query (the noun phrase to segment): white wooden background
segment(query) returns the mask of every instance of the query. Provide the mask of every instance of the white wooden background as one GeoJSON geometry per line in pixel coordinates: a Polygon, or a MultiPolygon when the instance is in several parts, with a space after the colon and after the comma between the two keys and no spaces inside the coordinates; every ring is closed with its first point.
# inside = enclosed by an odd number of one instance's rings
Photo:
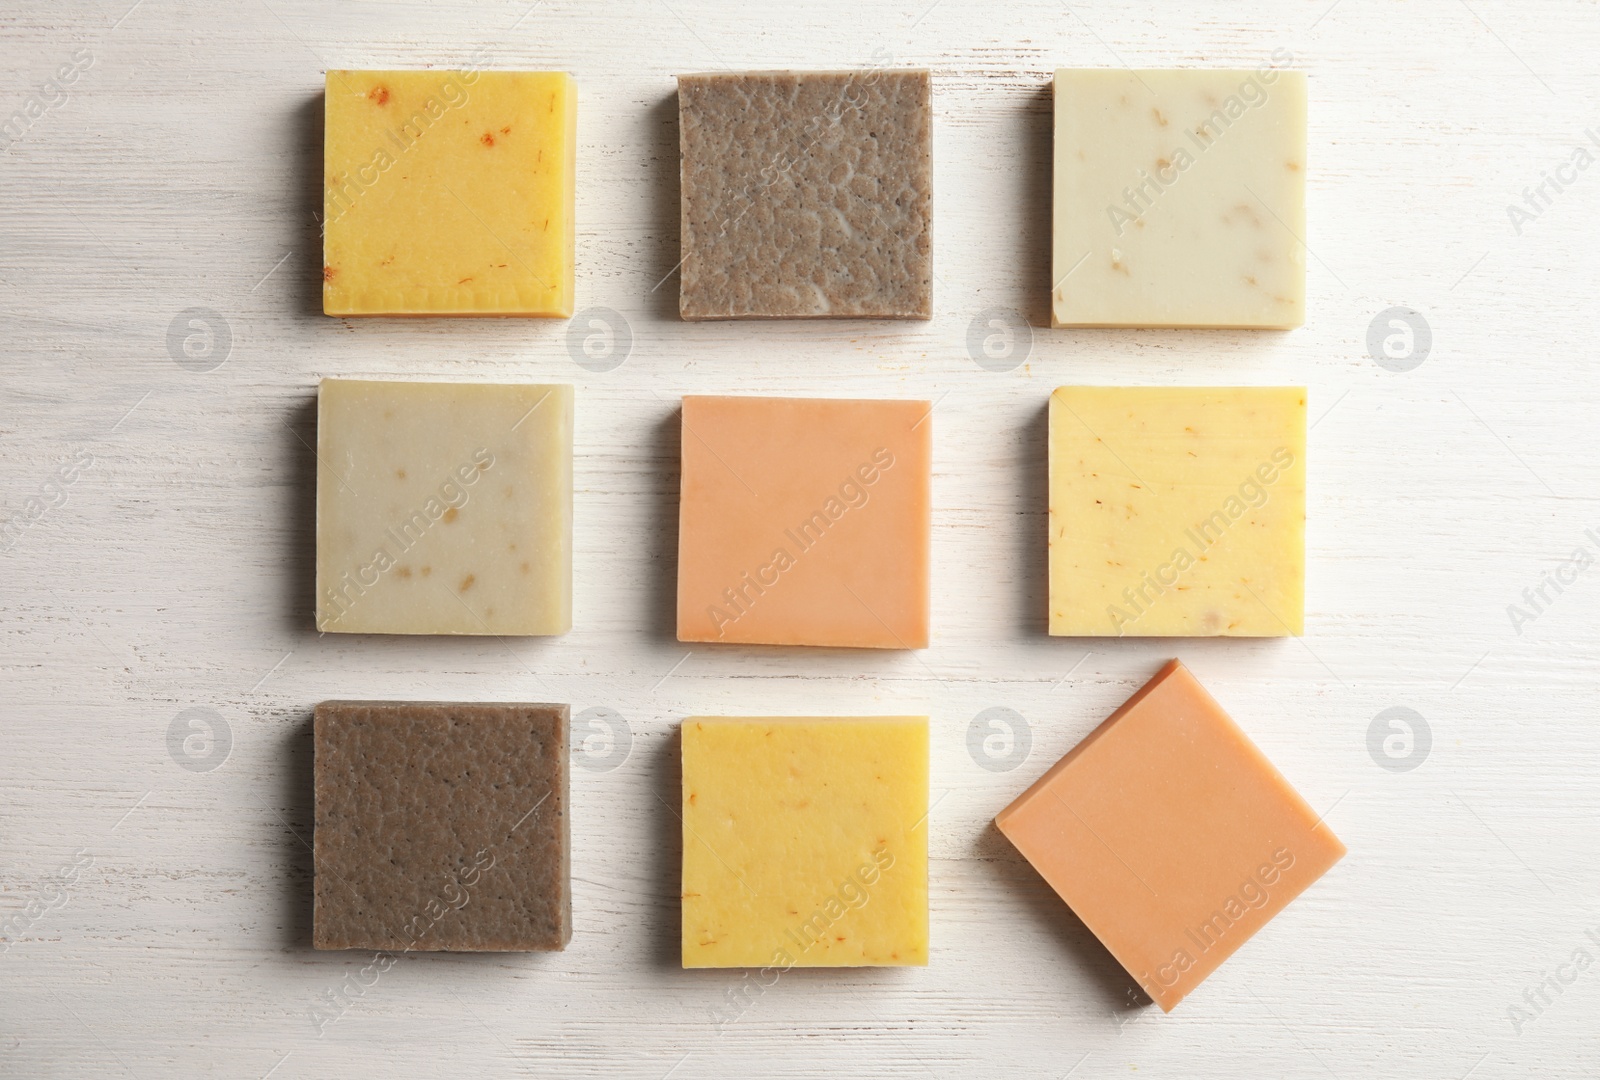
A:
{"type": "Polygon", "coordinates": [[[772,1076],[1575,1077],[1600,1073],[1600,963],[1518,1028],[1507,1011],[1581,948],[1600,961],[1599,568],[1575,562],[1564,592],[1518,629],[1506,609],[1582,549],[1600,560],[1595,312],[1600,167],[1580,171],[1519,234],[1506,212],[1600,127],[1600,11],[1592,0],[989,3],[853,0],[761,5],[679,0],[312,3],[308,0],[8,0],[0,14],[0,116],[16,110],[81,49],[93,61],[0,156],[0,522],[17,524],[0,544],[0,1076],[772,1076]],[[1310,73],[1309,324],[1295,333],[1035,331],[1016,370],[988,371],[969,352],[969,326],[991,307],[1047,324],[1051,69],[1058,65],[1256,65],[1282,47],[1310,73]],[[624,716],[633,741],[618,768],[574,768],[574,940],[558,956],[404,956],[370,988],[359,983],[368,956],[310,951],[310,709],[319,699],[362,697],[557,700],[624,716]],[[476,55],[492,67],[569,69],[580,82],[578,305],[620,312],[632,337],[625,363],[605,373],[579,367],[559,321],[334,321],[319,314],[320,88],[325,67],[464,65],[476,55]],[[575,631],[552,641],[318,637],[311,625],[314,385],[327,374],[571,381],[577,386],[575,631]],[[1181,655],[1348,844],[1351,855],[1168,1017],[1136,1001],[1130,980],[989,824],[991,816],[1172,655],[1181,655]],[[720,1030],[710,1018],[740,975],[678,969],[674,725],[690,713],[920,712],[933,716],[932,959],[927,969],[793,972],[720,1030]],[[1303,641],[1051,640],[1045,632],[1045,402],[1050,387],[1065,383],[1306,383],[1311,393],[1307,636],[1303,641]],[[863,66],[887,60],[935,71],[935,318],[930,324],[678,322],[675,72],[724,68],[863,66]],[[678,397],[724,391],[935,398],[934,641],[916,654],[679,646],[673,632],[678,397]],[[1388,371],[1368,353],[1369,324],[1392,305],[1416,309],[1431,328],[1431,351],[1413,371],[1388,371]],[[1009,772],[981,768],[967,748],[973,717],[999,706],[1025,717],[1030,756],[1009,772]],[[1395,705],[1417,710],[1433,738],[1414,769],[1368,746],[1373,718],[1395,705]],[[210,356],[182,352],[193,307],[216,312],[210,356]],[[193,708],[227,724],[227,738],[182,740],[193,708]],[[73,458],[89,463],[69,486],[50,477],[73,458]]]}

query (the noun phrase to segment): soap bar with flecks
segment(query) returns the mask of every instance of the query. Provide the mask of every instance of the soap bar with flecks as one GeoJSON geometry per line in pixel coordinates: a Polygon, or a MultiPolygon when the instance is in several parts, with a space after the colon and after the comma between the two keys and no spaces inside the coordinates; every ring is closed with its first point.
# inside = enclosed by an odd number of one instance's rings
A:
{"type": "Polygon", "coordinates": [[[572,386],[564,385],[411,382],[328,378],[321,382],[317,439],[316,622],[323,632],[415,634],[551,635],[571,628],[572,386]]]}
{"type": "Polygon", "coordinates": [[[573,308],[576,93],[572,77],[560,72],[415,70],[409,71],[329,70],[326,79],[323,300],[327,315],[571,316],[573,308]]]}
{"type": "Polygon", "coordinates": [[[1305,566],[1306,392],[1303,387],[1146,387],[1066,386],[1053,391],[1049,412],[1049,633],[1062,636],[1298,636],[1303,632],[1305,566]]]}
{"type": "Polygon", "coordinates": [[[925,965],[928,958],[928,718],[902,717],[691,717],[682,723],[683,839],[682,962],[685,967],[764,967],[764,978],[792,967],[925,965]]]}
{"type": "Polygon", "coordinates": [[[1305,255],[1306,77],[1267,63],[1257,70],[1057,70],[1055,77],[1054,217],[1052,310],[1054,326],[1294,328],[1305,320],[1305,255]]]}

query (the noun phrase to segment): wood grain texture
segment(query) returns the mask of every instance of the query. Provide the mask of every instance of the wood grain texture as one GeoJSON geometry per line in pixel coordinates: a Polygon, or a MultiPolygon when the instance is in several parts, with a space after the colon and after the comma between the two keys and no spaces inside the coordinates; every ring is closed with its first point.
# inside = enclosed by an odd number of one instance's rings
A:
{"type": "Polygon", "coordinates": [[[0,524],[23,521],[0,540],[0,921],[0,1073],[9,1076],[716,1076],[1447,1077],[1594,1076],[1600,1069],[1600,967],[1562,968],[1579,948],[1600,960],[1599,785],[1600,540],[1593,316],[1600,167],[1565,167],[1599,124],[1600,11],[1572,0],[1324,0],[1246,5],[835,0],[757,7],[689,0],[373,3],[13,0],[0,14],[0,118],[20,109],[59,68],[89,61],[0,152],[0,524]],[[402,956],[369,986],[371,957],[310,951],[310,707],[333,697],[560,701],[624,716],[632,742],[619,767],[573,769],[574,939],[547,957],[402,956]],[[1056,65],[1255,65],[1288,48],[1310,76],[1309,325],[1293,333],[1048,331],[1049,74],[1056,65]],[[318,638],[311,628],[314,386],[327,374],[571,381],[577,386],[575,630],[551,641],[318,638]],[[989,823],[992,816],[1172,655],[1180,655],[1349,846],[1351,854],[1168,1017],[1136,1004],[1131,982],[989,823]],[[1052,640],[1045,636],[1045,403],[1064,383],[1305,383],[1310,389],[1307,635],[1303,641],[1052,640]],[[925,712],[933,717],[932,962],[925,970],[792,972],[719,1027],[740,975],[678,969],[675,722],[687,713],[925,712]],[[681,646],[672,638],[678,398],[685,392],[896,395],[934,399],[933,646],[915,655],[681,646]],[[934,71],[934,319],[927,323],[686,324],[676,319],[677,136],[672,77],[680,71],[885,63],[934,71]],[[570,70],[579,85],[578,321],[341,321],[319,313],[320,90],[324,68],[469,64],[570,70]],[[1386,371],[1368,353],[1369,324],[1392,305],[1417,309],[1432,327],[1431,353],[1415,371],[1386,371]],[[1394,705],[1427,718],[1432,751],[1414,771],[1381,769],[1368,749],[1369,725],[1394,705]],[[982,769],[968,752],[969,725],[996,706],[1026,717],[1031,750],[1012,771],[982,769]],[[975,319],[1029,321],[1024,363],[991,372],[968,351],[975,319]],[[625,363],[601,373],[573,361],[598,306],[620,313],[632,338],[625,363]],[[208,308],[231,339],[221,365],[182,353],[189,308],[208,308]],[[1517,1030],[1507,1011],[1558,969],[1576,977],[1517,1030]],[[1507,611],[1581,550],[1566,583],[1517,627],[1507,611]],[[1507,212],[1548,175],[1566,180],[1518,231],[1507,212]],[[229,725],[226,757],[184,728],[196,707],[229,725]]]}

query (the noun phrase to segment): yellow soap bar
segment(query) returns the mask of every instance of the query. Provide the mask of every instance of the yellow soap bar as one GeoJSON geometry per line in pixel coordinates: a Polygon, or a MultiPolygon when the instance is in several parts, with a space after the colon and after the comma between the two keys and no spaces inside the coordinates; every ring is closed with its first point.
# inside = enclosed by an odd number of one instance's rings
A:
{"type": "Polygon", "coordinates": [[[1052,393],[1049,418],[1049,633],[1067,636],[1297,636],[1303,633],[1306,395],[1303,387],[1060,387],[1052,393]]]}
{"type": "Polygon", "coordinates": [[[683,836],[682,963],[685,968],[751,967],[779,973],[794,967],[925,965],[928,951],[927,819],[928,811],[928,723],[926,717],[828,718],[694,718],[682,724],[683,836]]]}
{"type": "Polygon", "coordinates": [[[388,315],[571,316],[573,308],[575,130],[576,94],[572,78],[563,72],[328,71],[326,83],[324,267],[324,312],[333,316],[388,315]]]}

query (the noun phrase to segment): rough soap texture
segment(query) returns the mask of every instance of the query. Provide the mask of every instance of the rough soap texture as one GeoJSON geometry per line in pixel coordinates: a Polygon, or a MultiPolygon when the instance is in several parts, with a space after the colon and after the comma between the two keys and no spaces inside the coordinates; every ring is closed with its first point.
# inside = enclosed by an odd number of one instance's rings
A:
{"type": "Polygon", "coordinates": [[[560,950],[571,937],[568,801],[568,705],[330,701],[315,710],[315,889],[314,946],[319,949],[494,951],[560,950]]]}
{"type": "Polygon", "coordinates": [[[819,317],[931,318],[931,98],[928,72],[867,70],[854,72],[702,74],[679,76],[682,217],[680,310],[684,319],[819,317]]]}

